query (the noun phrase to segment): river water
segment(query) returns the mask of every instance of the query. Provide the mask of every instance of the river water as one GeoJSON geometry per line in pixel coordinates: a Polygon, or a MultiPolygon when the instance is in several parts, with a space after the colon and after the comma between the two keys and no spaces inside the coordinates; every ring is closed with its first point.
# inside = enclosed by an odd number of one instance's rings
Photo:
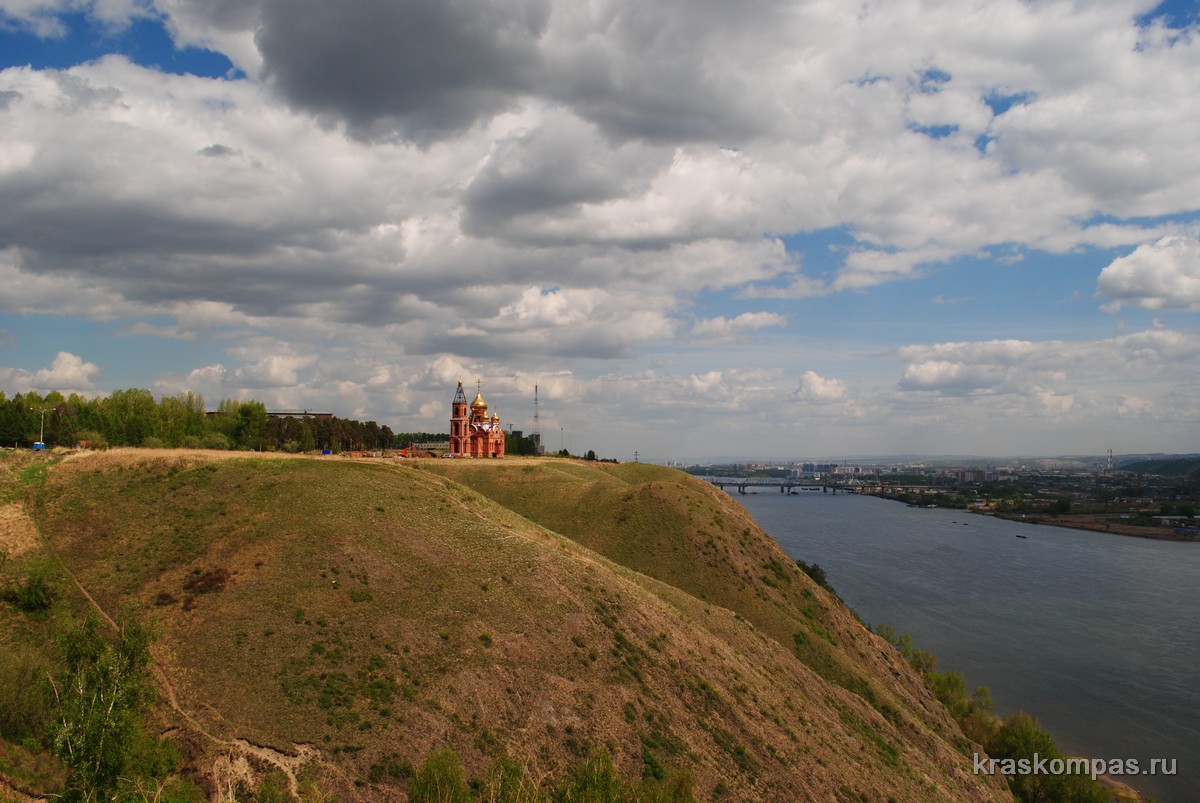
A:
{"type": "Polygon", "coordinates": [[[1046,727],[1066,754],[1111,759],[1136,758],[1143,769],[1155,758],[1176,759],[1177,774],[1122,778],[1160,803],[1200,800],[1200,544],[1165,542],[1000,520],[955,510],[910,508],[901,503],[862,496],[804,491],[789,496],[763,488],[758,494],[733,495],[790,556],[819,564],[842,599],[873,627],[884,623],[911,634],[917,647],[936,654],[941,669],[963,671],[969,686],[988,685],[1000,715],[1026,709],[1046,727]]]}

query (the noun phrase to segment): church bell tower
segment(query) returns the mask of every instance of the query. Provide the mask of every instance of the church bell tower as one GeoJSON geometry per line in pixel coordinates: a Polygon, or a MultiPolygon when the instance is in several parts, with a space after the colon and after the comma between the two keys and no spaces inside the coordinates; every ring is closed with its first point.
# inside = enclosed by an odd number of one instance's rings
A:
{"type": "Polygon", "coordinates": [[[469,450],[468,419],[468,404],[465,394],[462,381],[460,379],[452,404],[452,409],[450,443],[450,450],[452,454],[466,454],[469,450]]]}

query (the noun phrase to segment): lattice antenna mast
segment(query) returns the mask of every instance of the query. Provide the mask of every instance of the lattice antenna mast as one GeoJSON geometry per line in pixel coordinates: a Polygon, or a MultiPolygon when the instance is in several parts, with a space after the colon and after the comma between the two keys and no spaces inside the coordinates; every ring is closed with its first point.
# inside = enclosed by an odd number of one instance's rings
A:
{"type": "Polygon", "coordinates": [[[541,440],[539,410],[538,385],[535,383],[534,411],[531,438],[534,444],[535,451],[539,455],[544,453],[541,440]]]}

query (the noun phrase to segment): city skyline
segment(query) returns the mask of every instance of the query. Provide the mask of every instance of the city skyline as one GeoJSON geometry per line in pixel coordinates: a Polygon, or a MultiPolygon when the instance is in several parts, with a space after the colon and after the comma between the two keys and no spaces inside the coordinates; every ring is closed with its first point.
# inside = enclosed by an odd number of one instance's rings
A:
{"type": "Polygon", "coordinates": [[[1194,3],[936,2],[839,4],[823,2],[566,4],[556,0],[459,4],[422,0],[393,3],[260,0],[232,5],[183,0],[0,0],[0,390],[103,394],[125,387],[261,400],[271,407],[321,409],[407,431],[445,430],[456,382],[482,379],[485,398],[507,427],[530,431],[536,383],[544,442],[606,457],[683,460],[719,455],[785,459],[790,455],[1078,455],[1200,452],[1200,200],[1200,28],[1194,3]]]}

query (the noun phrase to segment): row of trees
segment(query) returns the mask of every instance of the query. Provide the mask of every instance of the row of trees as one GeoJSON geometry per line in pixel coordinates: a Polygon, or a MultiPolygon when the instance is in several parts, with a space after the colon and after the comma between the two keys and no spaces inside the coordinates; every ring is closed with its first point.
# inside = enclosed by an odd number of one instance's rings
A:
{"type": "Polygon", "coordinates": [[[334,451],[392,448],[395,438],[388,426],[342,418],[292,418],[268,416],[266,406],[259,401],[221,400],[215,412],[208,413],[203,397],[192,392],[156,399],[148,389],[128,389],[89,399],[77,394],[50,393],[44,396],[31,392],[9,397],[0,391],[0,444],[29,447],[39,439],[48,446],[127,446],[304,451],[327,449],[334,451]]]}
{"type": "MultiPolygon", "coordinates": [[[[262,402],[231,399],[221,401],[214,412],[207,411],[204,397],[191,392],[157,398],[147,389],[128,389],[89,399],[74,393],[67,397],[56,391],[44,396],[30,392],[9,397],[0,391],[0,446],[29,447],[40,440],[49,447],[82,445],[97,448],[128,446],[159,448],[196,448],[304,452],[327,448],[333,452],[404,448],[416,443],[449,442],[449,433],[409,432],[394,433],[387,425],[342,418],[303,418],[270,416],[262,402]]],[[[530,437],[506,434],[506,455],[537,455],[536,445],[530,437]]],[[[587,459],[597,459],[590,450],[587,459]]]]}

